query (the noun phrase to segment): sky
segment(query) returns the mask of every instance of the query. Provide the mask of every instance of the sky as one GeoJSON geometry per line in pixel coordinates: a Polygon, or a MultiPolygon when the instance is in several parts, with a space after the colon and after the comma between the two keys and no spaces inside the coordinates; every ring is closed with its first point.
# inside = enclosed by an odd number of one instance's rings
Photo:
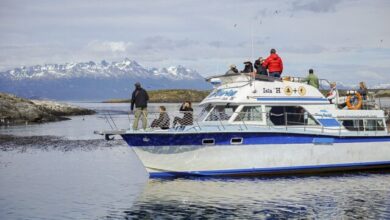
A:
{"type": "Polygon", "coordinates": [[[0,72],[23,65],[27,66],[40,64],[96,61],[118,61],[128,58],[134,60],[146,67],[165,67],[175,65],[183,65],[196,70],[204,76],[214,75],[224,73],[230,64],[236,64],[240,70],[244,61],[268,56],[271,48],[275,48],[284,61],[284,75],[305,76],[310,68],[321,78],[353,85],[363,80],[369,85],[390,83],[390,0],[221,0],[199,0],[189,1],[185,0],[123,1],[112,0],[108,1],[92,0],[88,1],[76,0],[0,0],[0,72]]]}

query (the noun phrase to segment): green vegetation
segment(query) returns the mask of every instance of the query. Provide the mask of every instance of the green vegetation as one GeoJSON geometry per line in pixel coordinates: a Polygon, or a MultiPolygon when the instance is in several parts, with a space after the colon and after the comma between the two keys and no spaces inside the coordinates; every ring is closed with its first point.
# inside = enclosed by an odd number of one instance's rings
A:
{"type": "MultiPolygon", "coordinates": [[[[154,103],[179,103],[187,100],[193,102],[199,102],[203,100],[210,92],[210,91],[187,90],[184,89],[174,89],[170,90],[158,90],[148,91],[149,97],[150,98],[149,102],[154,103]]],[[[105,103],[129,103],[131,99],[109,99],[111,100],[102,101],[105,103]]]]}
{"type": "Polygon", "coordinates": [[[375,96],[378,97],[390,97],[390,90],[381,90],[377,91],[375,96]]]}

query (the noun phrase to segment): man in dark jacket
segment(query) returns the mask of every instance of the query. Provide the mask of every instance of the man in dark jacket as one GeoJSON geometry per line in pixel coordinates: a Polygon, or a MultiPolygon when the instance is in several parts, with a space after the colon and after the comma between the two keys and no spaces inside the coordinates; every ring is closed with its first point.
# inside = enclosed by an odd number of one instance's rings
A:
{"type": "Polygon", "coordinates": [[[241,73],[252,73],[253,71],[253,67],[252,63],[253,62],[248,61],[244,62],[245,66],[244,65],[244,70],[241,71],[241,73]]]}
{"type": "Polygon", "coordinates": [[[147,125],[147,113],[148,115],[147,108],[147,103],[149,99],[148,93],[142,88],[140,83],[138,81],[135,85],[135,89],[133,93],[132,94],[131,105],[131,109],[132,113],[134,109],[134,104],[136,108],[135,113],[135,117],[133,125],[133,130],[137,130],[138,128],[138,123],[141,116],[142,118],[142,123],[143,129],[146,129],[147,125]]]}
{"type": "Polygon", "coordinates": [[[261,75],[269,76],[268,75],[268,73],[266,68],[261,65],[265,62],[264,61],[266,60],[261,57],[259,57],[254,63],[254,67],[256,71],[256,74],[261,75]]]}
{"type": "Polygon", "coordinates": [[[271,49],[270,54],[270,56],[266,59],[262,65],[264,67],[268,69],[269,75],[270,76],[278,78],[280,77],[283,71],[283,63],[281,58],[276,54],[276,50],[275,49],[271,49]]]}

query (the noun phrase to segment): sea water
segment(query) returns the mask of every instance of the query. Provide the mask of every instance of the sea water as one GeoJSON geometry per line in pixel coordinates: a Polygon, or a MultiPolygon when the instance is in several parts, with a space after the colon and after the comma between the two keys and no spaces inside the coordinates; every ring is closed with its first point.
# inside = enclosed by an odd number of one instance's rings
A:
{"type": "MultiPolygon", "coordinates": [[[[128,104],[111,104],[78,102],[73,104],[98,110],[98,114],[90,116],[77,116],[68,121],[6,127],[0,128],[0,219],[175,219],[180,218],[221,219],[390,219],[390,173],[369,173],[365,172],[327,176],[264,178],[200,178],[160,180],[148,178],[146,171],[131,149],[120,139],[106,142],[101,136],[93,134],[93,130],[111,130],[109,123],[103,116],[109,111],[118,128],[129,128],[130,124],[125,113],[129,110],[128,104]]],[[[179,104],[164,104],[170,112],[179,108],[179,104]]],[[[150,104],[149,111],[157,111],[159,104],[150,104]]]]}

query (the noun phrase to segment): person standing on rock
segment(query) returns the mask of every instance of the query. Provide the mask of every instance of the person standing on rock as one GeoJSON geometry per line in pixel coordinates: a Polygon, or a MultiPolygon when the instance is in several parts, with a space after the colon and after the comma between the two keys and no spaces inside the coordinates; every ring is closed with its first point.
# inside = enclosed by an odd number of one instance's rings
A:
{"type": "Polygon", "coordinates": [[[133,112],[134,108],[134,104],[136,108],[135,113],[134,112],[135,117],[133,125],[133,130],[137,130],[138,128],[138,122],[141,117],[143,129],[145,130],[147,126],[147,114],[148,116],[147,107],[147,103],[149,99],[148,93],[142,88],[140,83],[138,82],[136,83],[135,84],[135,89],[132,94],[131,105],[131,112],[133,112]]]}

